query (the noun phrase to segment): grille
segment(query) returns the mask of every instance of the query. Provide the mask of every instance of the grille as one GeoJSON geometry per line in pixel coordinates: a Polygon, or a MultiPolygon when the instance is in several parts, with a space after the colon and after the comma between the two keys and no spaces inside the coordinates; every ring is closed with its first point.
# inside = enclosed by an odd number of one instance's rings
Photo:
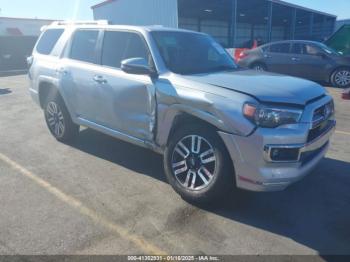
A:
{"type": "Polygon", "coordinates": [[[331,102],[326,104],[320,107],[314,111],[313,118],[313,125],[312,123],[313,128],[309,131],[307,142],[310,142],[316,139],[321,135],[322,135],[324,131],[328,128],[331,123],[329,120],[333,115],[334,113],[334,105],[333,101],[331,102]]]}
{"type": "Polygon", "coordinates": [[[311,129],[308,136],[307,142],[311,142],[316,139],[320,136],[328,129],[331,124],[331,121],[327,120],[328,121],[325,121],[315,128],[311,129]]]}

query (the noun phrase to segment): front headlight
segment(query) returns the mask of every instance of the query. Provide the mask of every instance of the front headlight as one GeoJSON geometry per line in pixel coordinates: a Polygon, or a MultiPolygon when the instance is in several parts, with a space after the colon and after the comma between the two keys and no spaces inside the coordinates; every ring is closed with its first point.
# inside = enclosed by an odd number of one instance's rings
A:
{"type": "Polygon", "coordinates": [[[257,125],[261,127],[270,128],[274,128],[282,125],[298,123],[300,121],[302,114],[302,110],[295,109],[279,108],[270,107],[264,106],[259,106],[251,104],[245,104],[243,108],[243,112],[244,116],[253,122],[257,125]]]}

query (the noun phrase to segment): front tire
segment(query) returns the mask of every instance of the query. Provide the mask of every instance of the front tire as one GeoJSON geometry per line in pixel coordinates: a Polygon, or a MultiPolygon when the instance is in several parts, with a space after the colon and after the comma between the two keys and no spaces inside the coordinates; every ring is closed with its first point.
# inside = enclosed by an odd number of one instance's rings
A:
{"type": "Polygon", "coordinates": [[[173,135],[165,152],[164,157],[165,174],[169,182],[177,193],[184,199],[190,202],[201,204],[204,203],[210,203],[226,195],[230,189],[234,189],[234,173],[232,164],[225,146],[217,134],[215,130],[204,125],[195,125],[182,128],[173,135]]]}
{"type": "Polygon", "coordinates": [[[51,133],[58,141],[63,142],[70,142],[76,139],[79,133],[79,125],[74,124],[66,107],[60,95],[52,92],[48,97],[45,104],[44,109],[44,113],[46,122],[49,129],[51,133]]]}
{"type": "Polygon", "coordinates": [[[331,78],[331,84],[335,87],[342,88],[346,88],[350,86],[350,68],[339,68],[332,73],[331,78]]]}

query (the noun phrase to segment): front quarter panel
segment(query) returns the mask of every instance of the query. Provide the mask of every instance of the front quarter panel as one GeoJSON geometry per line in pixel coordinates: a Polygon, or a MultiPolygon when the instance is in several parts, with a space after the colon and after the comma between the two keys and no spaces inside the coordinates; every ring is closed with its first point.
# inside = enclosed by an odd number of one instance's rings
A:
{"type": "Polygon", "coordinates": [[[255,126],[242,115],[242,109],[245,102],[257,103],[253,98],[246,95],[222,88],[186,80],[187,83],[183,82],[177,77],[169,75],[159,79],[156,84],[157,88],[157,99],[158,107],[157,136],[156,141],[158,145],[162,147],[166,146],[172,126],[176,117],[184,113],[206,122],[214,126],[219,130],[226,132],[243,136],[247,136],[254,131],[255,126]]]}

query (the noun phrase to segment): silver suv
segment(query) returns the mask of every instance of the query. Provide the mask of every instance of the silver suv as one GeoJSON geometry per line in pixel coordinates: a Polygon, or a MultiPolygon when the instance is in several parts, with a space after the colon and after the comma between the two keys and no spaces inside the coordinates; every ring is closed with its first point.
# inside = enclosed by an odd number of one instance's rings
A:
{"type": "Polygon", "coordinates": [[[77,137],[80,125],[91,128],[111,136],[157,152],[164,155],[165,173],[169,182],[182,197],[190,201],[205,202],[216,199],[235,187],[255,191],[276,191],[284,189],[310,172],[325,155],[329,145],[329,140],[335,126],[333,101],[324,88],[313,82],[286,76],[241,69],[218,43],[206,34],[157,26],[146,27],[114,26],[101,21],[87,24],[66,24],[57,22],[45,28],[34,50],[32,57],[28,59],[31,97],[43,108],[49,130],[58,141],[67,142],[77,137]]]}

